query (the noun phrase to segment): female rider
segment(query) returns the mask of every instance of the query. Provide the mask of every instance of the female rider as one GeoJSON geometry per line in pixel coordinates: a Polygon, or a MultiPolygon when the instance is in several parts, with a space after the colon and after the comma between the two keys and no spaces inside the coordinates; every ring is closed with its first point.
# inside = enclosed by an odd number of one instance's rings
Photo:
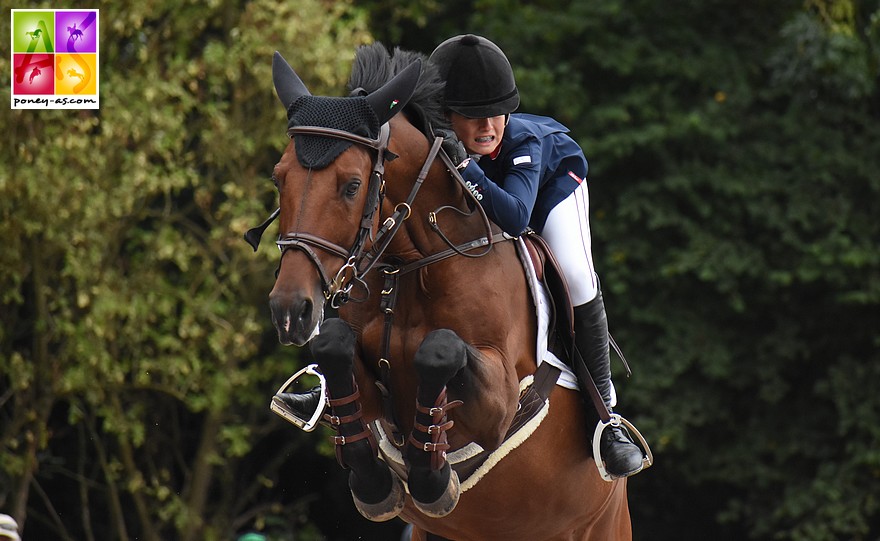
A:
{"type": "MultiPolygon", "coordinates": [[[[568,284],[574,311],[577,348],[584,362],[609,410],[617,402],[611,379],[608,328],[603,299],[592,258],[589,219],[589,199],[586,179],[588,166],[584,153],[563,125],[551,118],[525,114],[513,114],[520,102],[511,65],[500,48],[484,37],[469,34],[453,37],[440,44],[429,57],[445,81],[445,108],[455,135],[444,131],[444,147],[490,218],[508,234],[518,236],[530,227],[544,238],[558,261],[568,284]]],[[[602,432],[600,447],[607,472],[615,477],[629,476],[643,469],[643,453],[622,427],[611,425],[602,432]]],[[[584,371],[574,370],[579,378],[584,371]]]]}

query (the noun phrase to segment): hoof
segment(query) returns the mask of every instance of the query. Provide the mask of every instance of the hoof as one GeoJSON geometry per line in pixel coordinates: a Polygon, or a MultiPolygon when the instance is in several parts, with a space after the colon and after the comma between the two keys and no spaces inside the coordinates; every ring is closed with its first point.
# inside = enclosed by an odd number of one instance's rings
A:
{"type": "Polygon", "coordinates": [[[382,501],[372,504],[368,504],[359,500],[354,494],[352,494],[355,505],[360,514],[371,521],[378,522],[382,522],[390,520],[398,516],[404,508],[405,500],[405,490],[402,482],[399,476],[393,470],[388,470],[392,478],[392,485],[390,494],[382,501]]]}
{"type": "Polygon", "coordinates": [[[435,502],[429,503],[424,503],[413,498],[413,502],[420,511],[427,516],[434,518],[440,518],[444,517],[453,511],[457,504],[461,493],[459,479],[457,473],[451,469],[448,485],[445,491],[435,502]]]}

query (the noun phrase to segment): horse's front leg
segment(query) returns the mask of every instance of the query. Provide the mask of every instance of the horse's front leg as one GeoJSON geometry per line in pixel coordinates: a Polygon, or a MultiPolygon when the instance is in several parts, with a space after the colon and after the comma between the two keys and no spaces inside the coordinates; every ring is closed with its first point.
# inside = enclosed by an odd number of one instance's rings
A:
{"type": "Polygon", "coordinates": [[[356,507],[363,516],[374,521],[385,521],[397,516],[404,507],[405,492],[401,480],[385,463],[379,460],[376,441],[365,421],[359,390],[354,377],[354,363],[356,343],[356,336],[348,324],[339,319],[330,319],[323,323],[320,334],[311,341],[311,349],[326,379],[331,411],[326,417],[338,433],[333,439],[336,446],[337,459],[343,468],[350,469],[349,484],[356,507]]]}
{"type": "Polygon", "coordinates": [[[441,517],[448,514],[456,507],[460,494],[459,478],[445,459],[446,451],[449,447],[446,432],[453,424],[447,420],[446,412],[453,407],[460,405],[459,401],[448,402],[446,384],[467,364],[467,346],[452,330],[441,329],[432,332],[427,335],[414,356],[414,367],[418,376],[419,382],[414,426],[407,445],[408,479],[409,491],[415,505],[422,513],[434,517],[441,517]]]}
{"type": "Polygon", "coordinates": [[[408,485],[415,504],[425,515],[436,517],[445,516],[454,509],[460,494],[459,479],[444,457],[449,446],[447,432],[453,425],[446,413],[453,408],[463,405],[461,409],[455,410],[455,426],[467,433],[469,441],[476,441],[486,448],[494,448],[499,445],[515,412],[518,388],[514,371],[506,369],[500,361],[491,359],[470,347],[453,331],[441,328],[428,334],[414,356],[414,366],[419,379],[415,421],[406,452],[409,466],[408,485]]]}

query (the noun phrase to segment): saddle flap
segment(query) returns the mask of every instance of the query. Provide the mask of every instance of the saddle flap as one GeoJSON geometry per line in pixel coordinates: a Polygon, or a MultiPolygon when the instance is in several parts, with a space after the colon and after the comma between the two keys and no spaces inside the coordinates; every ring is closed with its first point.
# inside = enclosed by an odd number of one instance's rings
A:
{"type": "Polygon", "coordinates": [[[524,241],[536,272],[537,278],[546,285],[550,294],[552,306],[555,313],[554,322],[555,328],[561,332],[561,336],[567,343],[574,337],[574,314],[568,286],[559,264],[545,240],[535,232],[530,231],[521,237],[524,241]]]}

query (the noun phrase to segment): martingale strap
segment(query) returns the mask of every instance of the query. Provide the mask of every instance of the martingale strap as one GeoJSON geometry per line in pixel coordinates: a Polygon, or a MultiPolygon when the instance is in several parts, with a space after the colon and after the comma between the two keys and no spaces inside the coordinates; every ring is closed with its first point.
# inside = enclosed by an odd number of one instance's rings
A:
{"type": "Polygon", "coordinates": [[[382,398],[384,418],[392,428],[391,436],[397,445],[403,445],[405,439],[399,430],[400,424],[394,413],[393,400],[390,390],[391,372],[390,351],[391,335],[393,327],[395,309],[398,297],[399,281],[401,277],[409,273],[445,259],[467,253],[478,248],[490,246],[496,243],[512,240],[514,238],[502,233],[498,233],[487,238],[485,237],[455,246],[417,261],[401,266],[386,264],[379,267],[384,277],[383,287],[381,291],[380,308],[384,315],[383,333],[379,361],[379,377],[376,382],[382,398]]]}
{"type": "Polygon", "coordinates": [[[358,275],[363,276],[372,269],[404,223],[412,215],[412,205],[426,178],[431,167],[441,148],[442,138],[435,139],[409,194],[406,201],[397,205],[392,215],[384,221],[382,226],[377,233],[371,250],[365,253],[363,259],[358,262],[358,275]]]}
{"type": "Polygon", "coordinates": [[[393,408],[393,401],[389,386],[391,377],[390,350],[390,344],[394,315],[394,310],[397,301],[398,283],[400,269],[392,266],[386,266],[381,268],[384,278],[384,283],[381,292],[380,309],[384,314],[384,321],[380,357],[378,362],[380,374],[375,384],[379,389],[382,400],[384,417],[392,428],[392,438],[398,445],[402,445],[405,440],[399,429],[400,425],[393,408]]]}

